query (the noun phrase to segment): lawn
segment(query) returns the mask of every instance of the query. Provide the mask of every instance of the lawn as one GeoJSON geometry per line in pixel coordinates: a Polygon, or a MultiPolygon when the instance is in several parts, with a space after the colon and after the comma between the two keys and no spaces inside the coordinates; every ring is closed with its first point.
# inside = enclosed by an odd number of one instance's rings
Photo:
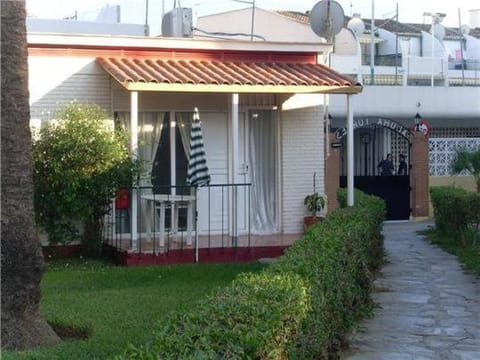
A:
{"type": "Polygon", "coordinates": [[[462,245],[461,240],[451,236],[440,233],[438,230],[433,228],[422,232],[428,239],[429,242],[437,245],[444,250],[452,254],[457,256],[465,269],[476,274],[476,275],[480,276],[480,234],[477,234],[475,239],[473,241],[469,241],[467,246],[462,245]]]}
{"type": "Polygon", "coordinates": [[[64,324],[73,324],[78,327],[92,331],[92,336],[83,340],[67,340],[59,345],[27,352],[7,352],[1,355],[3,359],[101,359],[110,358],[122,352],[128,343],[145,344],[151,336],[152,328],[156,321],[161,321],[174,310],[189,309],[195,306],[196,302],[216,288],[226,285],[242,272],[259,271],[265,266],[257,263],[243,264],[201,264],[132,268],[117,267],[112,265],[93,261],[80,260],[51,262],[42,282],[42,294],[41,311],[48,321],[64,324]]]}

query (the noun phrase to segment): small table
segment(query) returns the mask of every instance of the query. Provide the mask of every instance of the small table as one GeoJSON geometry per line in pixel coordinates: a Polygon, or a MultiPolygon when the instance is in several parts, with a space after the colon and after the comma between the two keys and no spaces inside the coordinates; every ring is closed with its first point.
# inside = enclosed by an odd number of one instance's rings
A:
{"type": "MultiPolygon", "coordinates": [[[[195,200],[195,195],[180,195],[158,194],[143,194],[140,198],[147,201],[147,206],[146,208],[147,214],[151,214],[153,210],[160,209],[159,219],[160,247],[165,246],[165,210],[167,206],[171,206],[171,225],[172,233],[176,235],[178,232],[178,219],[179,209],[182,205],[187,207],[187,237],[186,235],[187,245],[192,246],[193,214],[193,208],[195,200]],[[155,206],[152,210],[153,204],[155,206]]],[[[151,236],[152,225],[150,220],[145,223],[146,231],[149,237],[151,236]]]]}

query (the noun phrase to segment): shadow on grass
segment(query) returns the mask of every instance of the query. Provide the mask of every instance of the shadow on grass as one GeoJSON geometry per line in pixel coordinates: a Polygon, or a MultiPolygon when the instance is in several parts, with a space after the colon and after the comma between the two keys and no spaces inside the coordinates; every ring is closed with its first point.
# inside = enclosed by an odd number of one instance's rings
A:
{"type": "Polygon", "coordinates": [[[93,324],[82,323],[74,322],[69,322],[62,320],[49,320],[48,323],[59,337],[63,340],[83,340],[88,338],[92,336],[93,332],[93,324]]]}

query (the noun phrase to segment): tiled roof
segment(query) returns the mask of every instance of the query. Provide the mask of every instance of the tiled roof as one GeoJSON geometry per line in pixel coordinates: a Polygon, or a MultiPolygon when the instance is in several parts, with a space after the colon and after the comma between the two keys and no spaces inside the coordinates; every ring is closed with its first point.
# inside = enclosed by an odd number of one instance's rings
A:
{"type": "Polygon", "coordinates": [[[320,64],[268,62],[249,62],[165,59],[128,57],[100,57],[96,60],[110,75],[126,88],[130,90],[196,92],[265,93],[359,93],[362,89],[361,85],[329,68],[320,64]]]}
{"type": "MultiPolygon", "coordinates": [[[[420,37],[421,31],[431,32],[430,31],[431,24],[411,23],[404,23],[396,21],[392,19],[375,19],[375,26],[382,28],[393,33],[406,34],[416,34],[420,37]]],[[[307,25],[310,23],[309,18],[309,14],[300,12],[279,10],[277,13],[290,18],[294,20],[307,25]]],[[[460,35],[459,36],[458,28],[450,27],[446,27],[445,38],[451,40],[458,39],[460,35]]],[[[469,35],[480,39],[480,28],[474,28],[470,30],[469,35]]],[[[369,31],[371,20],[367,18],[362,18],[365,24],[366,29],[369,31]]],[[[344,27],[347,27],[348,22],[351,18],[349,16],[345,16],[344,27]]]]}
{"type": "Polygon", "coordinates": [[[310,23],[309,16],[308,14],[294,11],[281,10],[277,10],[276,12],[281,15],[288,17],[297,21],[304,24],[308,24],[310,23]]]}

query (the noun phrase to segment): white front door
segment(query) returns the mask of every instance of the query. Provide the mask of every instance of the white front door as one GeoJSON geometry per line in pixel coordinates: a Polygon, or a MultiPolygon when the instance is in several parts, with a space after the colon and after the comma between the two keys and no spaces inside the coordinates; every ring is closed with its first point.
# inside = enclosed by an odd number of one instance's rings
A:
{"type": "MultiPolygon", "coordinates": [[[[216,234],[229,232],[229,220],[230,208],[229,203],[232,199],[232,192],[233,188],[228,179],[229,140],[229,125],[227,113],[209,113],[203,112],[201,118],[207,164],[211,178],[210,187],[198,189],[198,210],[199,232],[216,234]]],[[[248,230],[248,217],[249,189],[245,186],[237,186],[238,195],[237,210],[237,225],[239,234],[244,233],[248,230]]],[[[246,163],[245,128],[245,114],[239,113],[239,157],[238,178],[241,183],[247,183],[248,167],[246,163]]]]}

